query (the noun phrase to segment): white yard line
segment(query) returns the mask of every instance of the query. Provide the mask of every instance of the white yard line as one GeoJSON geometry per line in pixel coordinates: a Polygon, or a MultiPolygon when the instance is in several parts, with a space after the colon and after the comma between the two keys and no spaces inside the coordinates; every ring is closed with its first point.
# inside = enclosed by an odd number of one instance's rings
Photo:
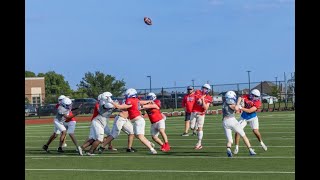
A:
{"type": "Polygon", "coordinates": [[[116,169],[24,169],[27,171],[66,171],[70,172],[72,171],[91,172],[138,172],[157,173],[225,173],[244,174],[295,174],[295,172],[279,171],[201,171],[185,170],[187,171],[179,170],[131,170],[126,170],[120,169],[122,170],[116,169]]]}
{"type": "Polygon", "coordinates": [[[169,156],[171,155],[165,156],[150,155],[146,156],[123,156],[111,155],[107,156],[98,154],[94,156],[74,156],[60,155],[54,156],[56,155],[48,156],[25,156],[25,158],[155,158],[174,159],[186,159],[184,158],[197,159],[201,158],[204,159],[295,159],[295,157],[293,156],[267,156],[263,157],[259,156],[247,156],[235,157],[235,156],[231,158],[229,157],[220,157],[200,156],[169,156]]]}

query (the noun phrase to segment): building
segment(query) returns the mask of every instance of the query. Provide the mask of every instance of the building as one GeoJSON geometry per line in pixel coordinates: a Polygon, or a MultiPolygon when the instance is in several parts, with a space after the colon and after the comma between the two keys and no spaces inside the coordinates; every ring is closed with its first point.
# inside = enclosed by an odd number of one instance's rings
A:
{"type": "Polygon", "coordinates": [[[43,105],[45,97],[45,78],[43,77],[26,77],[25,80],[25,97],[30,103],[30,104],[39,106],[43,105]]]}

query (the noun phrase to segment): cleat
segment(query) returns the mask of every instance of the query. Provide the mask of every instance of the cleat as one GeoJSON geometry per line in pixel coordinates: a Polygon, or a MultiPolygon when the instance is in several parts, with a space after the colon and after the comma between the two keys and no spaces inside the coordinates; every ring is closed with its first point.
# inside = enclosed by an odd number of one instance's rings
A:
{"type": "Polygon", "coordinates": [[[188,133],[184,133],[180,136],[189,136],[189,134],[188,133]]]}
{"type": "Polygon", "coordinates": [[[117,149],[112,147],[113,146],[109,146],[108,149],[108,151],[117,151],[117,149]]]}
{"type": "Polygon", "coordinates": [[[87,151],[86,155],[91,156],[95,156],[96,154],[88,152],[87,151]]]}
{"type": "Polygon", "coordinates": [[[46,151],[48,153],[49,153],[48,146],[49,145],[43,145],[42,149],[46,151]]]}
{"type": "Polygon", "coordinates": [[[266,150],[267,152],[267,147],[262,141],[261,145],[265,152],[266,150]]]}
{"type": "Polygon", "coordinates": [[[199,150],[203,148],[203,147],[200,143],[199,145],[197,144],[194,148],[195,150],[199,150]]]}
{"type": "Polygon", "coordinates": [[[64,153],[64,149],[63,151],[62,147],[58,147],[57,152],[62,153],[64,153]]]}
{"type": "Polygon", "coordinates": [[[77,147],[78,153],[79,155],[83,156],[82,148],[79,146],[77,147]]]}
{"type": "Polygon", "coordinates": [[[65,143],[64,142],[62,146],[63,148],[67,147],[67,144],[65,143]]]}
{"type": "Polygon", "coordinates": [[[157,154],[157,152],[154,148],[153,150],[150,150],[149,154],[157,154]]]}
{"type": "Polygon", "coordinates": [[[197,134],[198,133],[194,132],[193,131],[192,136],[197,136],[197,134]]]}
{"type": "Polygon", "coordinates": [[[233,156],[231,151],[230,148],[227,148],[227,155],[228,157],[232,157],[233,156]]]}
{"type": "Polygon", "coordinates": [[[255,151],[253,150],[255,149],[251,149],[249,150],[250,156],[252,156],[256,155],[255,151]]]}
{"type": "Polygon", "coordinates": [[[127,147],[126,152],[136,152],[136,150],[132,148],[128,148],[127,147]]]}
{"type": "Polygon", "coordinates": [[[106,148],[104,148],[100,146],[98,149],[99,154],[103,153],[105,149],[106,148]]]}
{"type": "Polygon", "coordinates": [[[238,154],[239,150],[238,148],[235,148],[233,153],[236,154],[238,154]]]}

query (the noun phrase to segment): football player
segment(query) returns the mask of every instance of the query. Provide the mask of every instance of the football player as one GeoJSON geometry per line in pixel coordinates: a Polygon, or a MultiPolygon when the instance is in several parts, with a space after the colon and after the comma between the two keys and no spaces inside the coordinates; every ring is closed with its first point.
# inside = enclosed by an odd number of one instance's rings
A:
{"type": "MultiPolygon", "coordinates": [[[[237,105],[242,112],[241,115],[239,122],[243,129],[247,124],[247,122],[249,122],[252,130],[255,135],[260,143],[265,152],[266,150],[267,152],[267,147],[262,140],[261,133],[260,135],[259,128],[259,123],[257,114],[257,110],[261,107],[260,92],[258,89],[255,89],[251,90],[249,95],[247,94],[240,97],[238,99],[237,105]],[[244,107],[240,106],[241,101],[242,103],[243,101],[244,107]]],[[[239,145],[240,137],[238,133],[235,133],[235,147],[234,154],[237,154],[239,151],[239,145]]]]}
{"type": "Polygon", "coordinates": [[[142,109],[145,109],[151,123],[151,127],[150,129],[151,135],[153,140],[161,146],[161,151],[166,152],[170,150],[170,146],[168,142],[168,138],[165,132],[165,124],[166,116],[162,114],[160,110],[161,106],[161,104],[160,100],[158,100],[155,94],[151,92],[147,95],[147,100],[154,101],[151,103],[149,103],[142,106],[142,109]],[[162,137],[164,142],[160,141],[162,140],[158,138],[159,133],[160,133],[162,137]]]}
{"type": "Polygon", "coordinates": [[[239,108],[236,104],[237,99],[236,94],[234,91],[228,91],[225,95],[225,100],[222,106],[222,110],[223,116],[222,123],[227,140],[227,145],[226,143],[227,149],[227,155],[228,157],[232,157],[231,146],[233,142],[232,135],[232,130],[233,130],[240,135],[243,139],[246,145],[249,150],[249,154],[251,155],[255,155],[256,154],[252,148],[248,138],[247,137],[243,129],[240,124],[236,119],[235,116],[235,112],[240,109],[239,108]]]}
{"type": "Polygon", "coordinates": [[[193,130],[197,130],[198,141],[195,146],[194,149],[198,150],[203,148],[202,147],[201,143],[203,136],[203,127],[205,119],[205,114],[207,110],[209,107],[210,103],[212,103],[212,96],[208,93],[210,93],[211,87],[209,84],[204,84],[201,89],[201,91],[196,91],[195,98],[195,102],[193,106],[192,113],[191,112],[190,128],[193,130]]]}

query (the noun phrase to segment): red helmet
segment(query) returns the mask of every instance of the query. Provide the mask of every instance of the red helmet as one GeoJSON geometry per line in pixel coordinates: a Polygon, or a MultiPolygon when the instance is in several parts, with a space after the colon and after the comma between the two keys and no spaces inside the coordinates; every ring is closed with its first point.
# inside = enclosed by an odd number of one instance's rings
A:
{"type": "Polygon", "coordinates": [[[152,25],[152,20],[148,17],[144,17],[144,22],[148,25],[152,25]]]}

